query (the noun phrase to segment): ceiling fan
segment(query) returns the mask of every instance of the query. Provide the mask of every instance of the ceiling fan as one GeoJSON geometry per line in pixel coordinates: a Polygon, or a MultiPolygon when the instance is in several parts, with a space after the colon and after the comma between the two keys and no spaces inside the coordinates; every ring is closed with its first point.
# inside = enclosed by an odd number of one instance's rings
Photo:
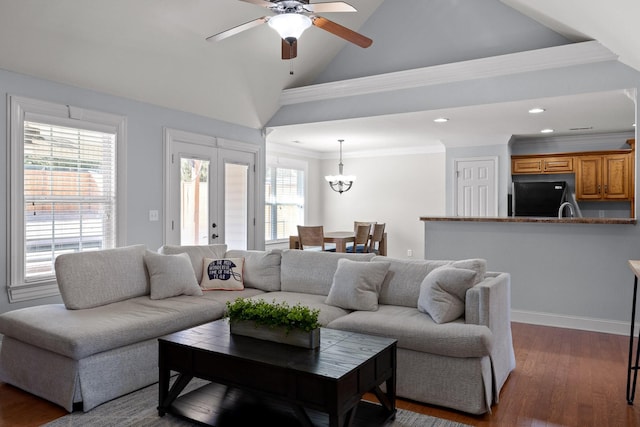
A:
{"type": "Polygon", "coordinates": [[[245,23],[206,38],[207,41],[219,41],[259,25],[266,23],[278,32],[282,40],[282,60],[292,59],[297,56],[297,47],[298,39],[304,31],[312,25],[329,32],[361,47],[366,48],[373,44],[371,39],[323,17],[316,15],[316,13],[335,12],[356,12],[356,8],[342,1],[311,3],[307,0],[239,0],[269,9],[274,16],[265,16],[245,23]]]}

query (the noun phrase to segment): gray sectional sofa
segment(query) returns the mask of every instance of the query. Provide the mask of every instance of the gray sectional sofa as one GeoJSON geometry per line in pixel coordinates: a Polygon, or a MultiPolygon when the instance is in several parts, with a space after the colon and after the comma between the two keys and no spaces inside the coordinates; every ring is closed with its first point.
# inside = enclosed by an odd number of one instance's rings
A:
{"type": "Polygon", "coordinates": [[[0,352],[0,380],[56,403],[69,411],[80,408],[87,411],[102,403],[153,383],[158,379],[157,356],[157,337],[224,317],[226,301],[242,297],[301,303],[320,310],[320,322],[326,327],[392,337],[398,340],[397,369],[397,393],[400,397],[477,414],[487,412],[498,400],[500,390],[515,365],[510,326],[510,277],[508,273],[485,272],[484,260],[442,261],[393,259],[369,254],[347,254],[293,250],[259,251],[227,250],[225,245],[197,246],[165,246],[153,254],[141,244],[117,249],[62,255],[56,259],[56,274],[64,304],[41,305],[0,314],[0,334],[5,335],[0,352]],[[244,258],[243,280],[245,289],[202,291],[193,288],[191,277],[186,285],[172,285],[193,274],[198,285],[203,277],[203,259],[244,258]],[[157,259],[178,261],[188,254],[192,269],[186,274],[173,267],[157,272],[157,259]],[[357,289],[339,287],[348,282],[357,289]]]}

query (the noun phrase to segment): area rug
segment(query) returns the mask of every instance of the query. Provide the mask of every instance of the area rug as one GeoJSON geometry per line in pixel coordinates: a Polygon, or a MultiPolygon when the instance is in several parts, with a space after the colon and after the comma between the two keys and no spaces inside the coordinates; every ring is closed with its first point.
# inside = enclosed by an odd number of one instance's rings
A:
{"type": "MultiPolygon", "coordinates": [[[[183,426],[191,426],[200,425],[172,415],[168,414],[163,417],[159,417],[156,410],[158,395],[158,383],[103,404],[86,413],[80,411],[66,415],[45,425],[47,427],[87,426],[96,427],[134,426],[138,427],[183,426]]],[[[384,427],[469,427],[463,424],[399,409],[396,416],[395,420],[388,422],[384,427]]],[[[203,386],[206,382],[194,379],[181,394],[187,393],[196,388],[203,386]]]]}

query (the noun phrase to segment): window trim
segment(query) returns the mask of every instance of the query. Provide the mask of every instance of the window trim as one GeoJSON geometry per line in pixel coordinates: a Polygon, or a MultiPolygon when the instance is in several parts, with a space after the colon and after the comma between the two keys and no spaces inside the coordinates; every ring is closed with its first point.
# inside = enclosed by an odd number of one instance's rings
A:
{"type": "Polygon", "coordinates": [[[7,161],[8,200],[7,215],[7,290],[10,303],[59,295],[59,290],[55,279],[25,282],[24,277],[24,200],[24,120],[49,122],[78,128],[78,121],[82,121],[83,127],[116,133],[116,246],[124,245],[126,234],[126,133],[127,119],[123,116],[11,95],[8,95],[7,102],[9,143],[7,161]]]}
{"type": "MultiPolygon", "coordinates": [[[[303,199],[304,203],[304,210],[303,215],[305,223],[307,219],[308,190],[309,176],[308,170],[309,166],[307,161],[277,156],[267,156],[266,166],[266,170],[273,168],[294,169],[300,170],[304,172],[304,183],[303,187],[304,195],[303,199]]],[[[270,245],[284,243],[288,243],[288,237],[280,239],[266,240],[265,236],[265,245],[270,245]]],[[[265,227],[266,229],[266,218],[264,218],[265,227]]],[[[266,185],[265,181],[264,185],[266,185]]],[[[264,194],[264,187],[263,192],[264,194]]],[[[266,199],[265,204],[266,206],[266,199]]]]}

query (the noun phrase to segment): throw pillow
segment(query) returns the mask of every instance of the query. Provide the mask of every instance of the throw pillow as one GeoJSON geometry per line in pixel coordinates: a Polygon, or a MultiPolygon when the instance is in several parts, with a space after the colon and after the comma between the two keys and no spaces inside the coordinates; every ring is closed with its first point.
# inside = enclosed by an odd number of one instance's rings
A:
{"type": "Polygon", "coordinates": [[[465,260],[452,261],[449,266],[463,269],[467,269],[475,271],[474,285],[484,280],[486,272],[486,259],[463,259],[465,260]]]}
{"type": "Polygon", "coordinates": [[[477,272],[473,270],[453,267],[447,265],[437,268],[430,272],[421,283],[418,301],[418,310],[429,314],[437,324],[453,321],[463,315],[465,310],[465,301],[466,291],[474,285],[477,276],[477,272]]]}
{"type": "Polygon", "coordinates": [[[204,258],[202,278],[200,285],[203,290],[240,290],[244,289],[244,258],[232,258],[216,259],[204,258]]]}
{"type": "Polygon", "coordinates": [[[325,301],[327,304],[347,309],[355,310],[374,311],[378,309],[378,296],[382,283],[391,263],[378,262],[380,263],[360,262],[342,258],[338,262],[338,264],[329,293],[325,301]]]}
{"type": "Polygon", "coordinates": [[[181,295],[186,295],[199,296],[203,295],[202,291],[199,286],[194,273],[189,256],[185,253],[174,255],[164,255],[147,251],[144,257],[146,267],[149,273],[150,283],[150,298],[154,300],[166,298],[181,295]]]}

